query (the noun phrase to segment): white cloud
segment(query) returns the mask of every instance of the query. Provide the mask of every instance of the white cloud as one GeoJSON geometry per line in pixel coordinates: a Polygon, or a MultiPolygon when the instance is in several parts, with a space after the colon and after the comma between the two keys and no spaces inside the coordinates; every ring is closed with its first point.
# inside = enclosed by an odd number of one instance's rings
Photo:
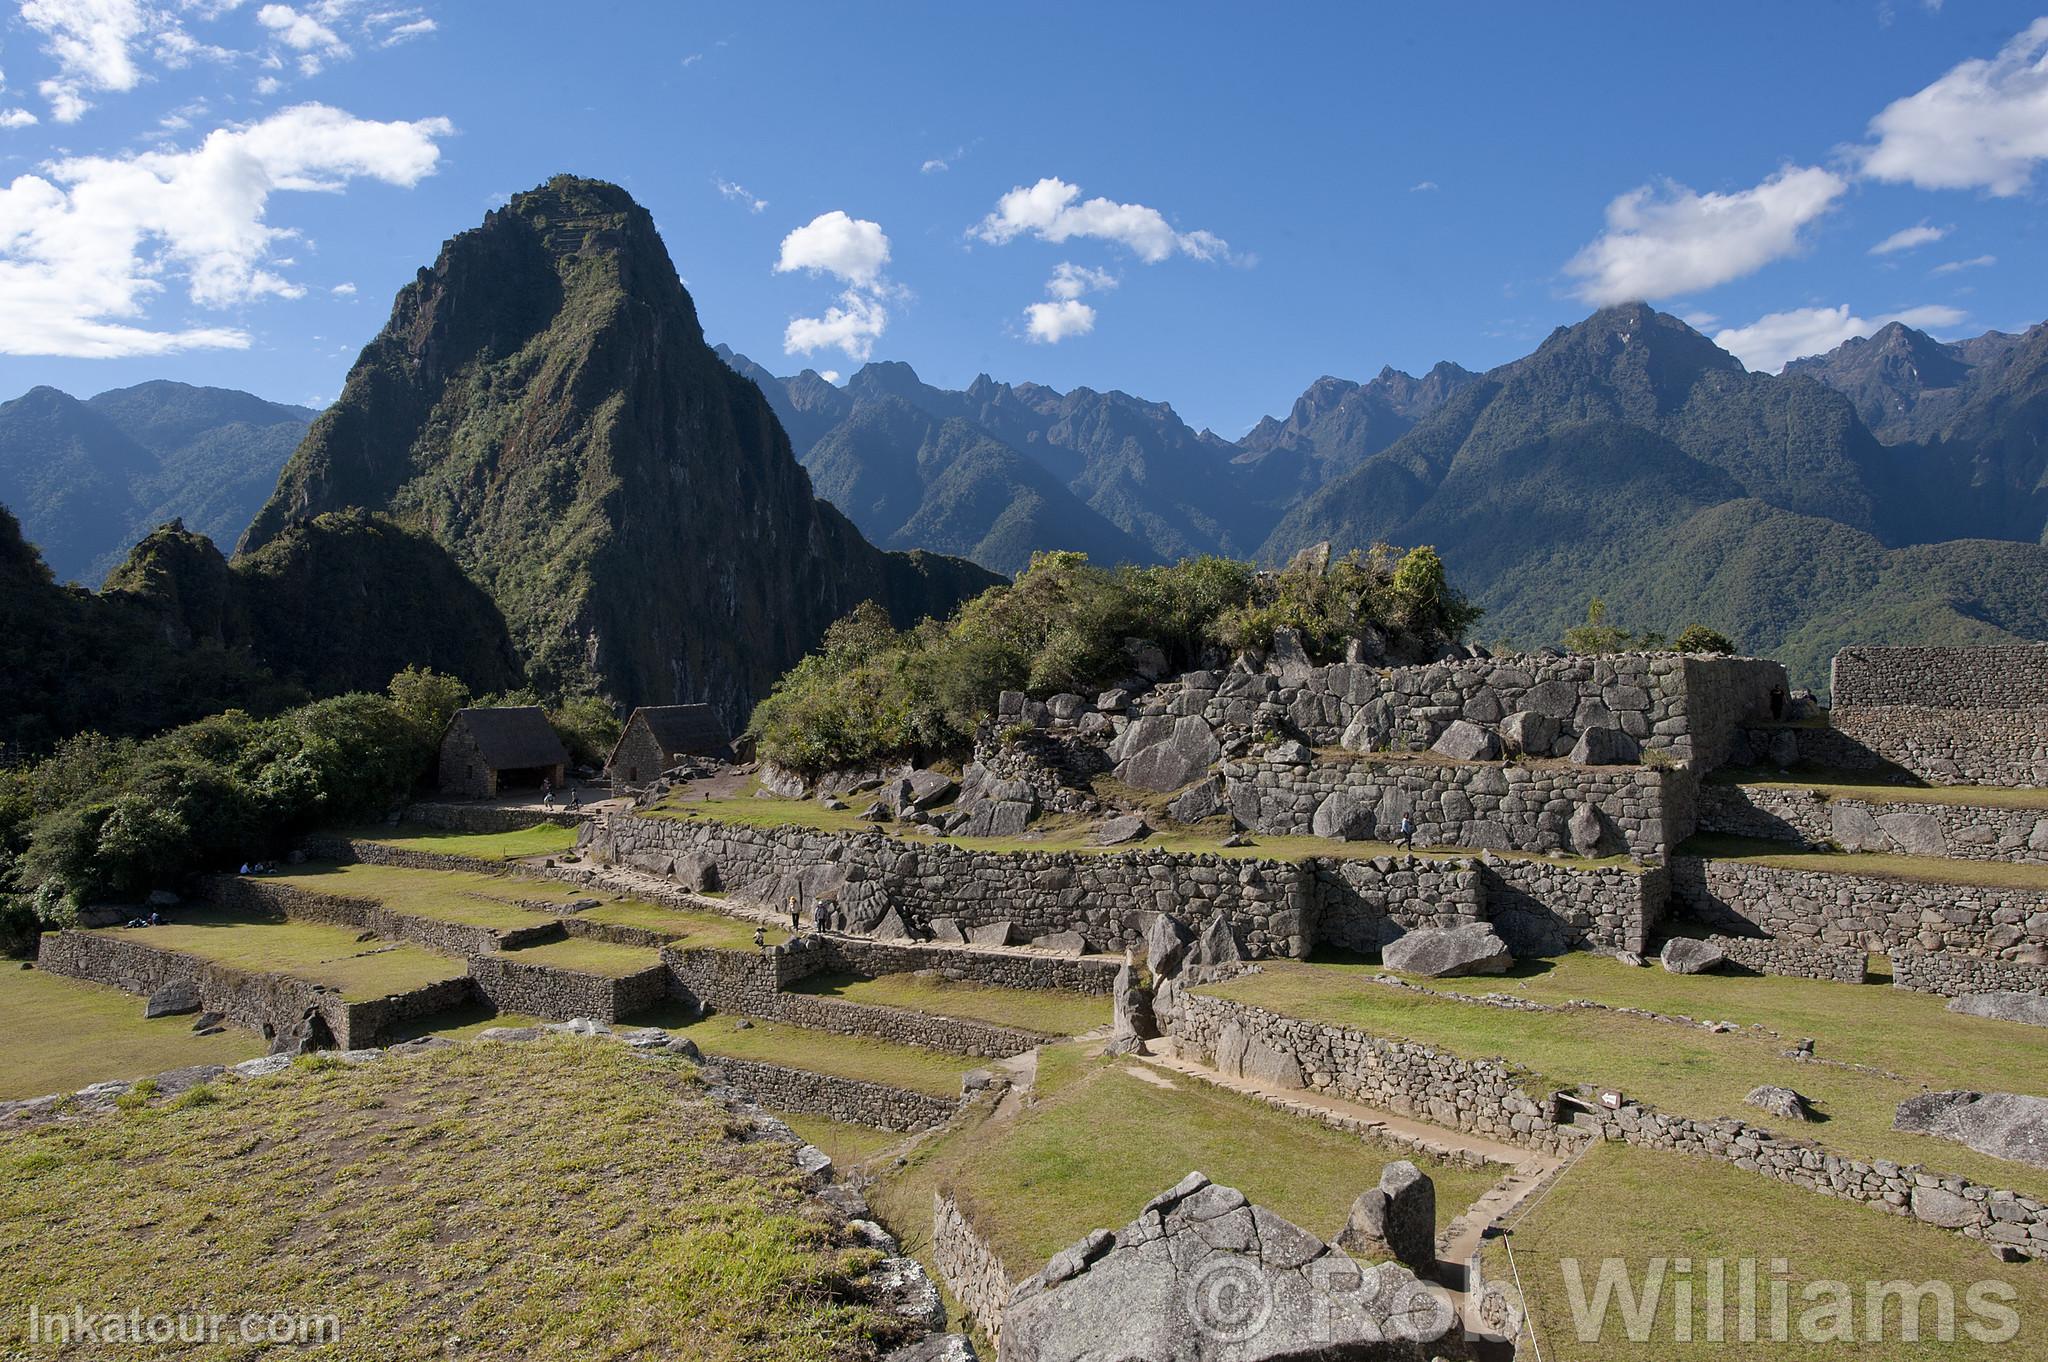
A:
{"type": "Polygon", "coordinates": [[[1697,330],[1703,330],[1719,320],[1718,315],[1710,312],[1696,311],[1683,314],[1682,319],[1690,326],[1697,330]]]}
{"type": "Polygon", "coordinates": [[[751,212],[759,214],[768,207],[768,202],[755,196],[742,185],[714,176],[714,184],[723,197],[745,204],[751,212]]]}
{"type": "Polygon", "coordinates": [[[1938,305],[1916,307],[1870,319],[1853,315],[1846,304],[1834,308],[1814,307],[1769,314],[1744,327],[1726,329],[1713,336],[1716,343],[1754,370],[1776,374],[1791,359],[1824,353],[1852,338],[1867,336],[1894,321],[1919,329],[1946,328],[1960,323],[1967,315],[1959,309],[1938,305]]]}
{"type": "Polygon", "coordinates": [[[343,282],[332,287],[330,293],[337,297],[354,297],[358,291],[357,286],[352,282],[343,282]]]}
{"type": "Polygon", "coordinates": [[[146,325],[147,306],[177,278],[192,305],[221,309],[271,296],[300,297],[306,289],[285,277],[273,248],[297,234],[266,221],[269,199],[279,192],[335,192],[360,177],[409,188],[434,171],[440,154],[435,140],[453,132],[445,118],[396,123],[364,120],[332,107],[310,104],[284,110],[255,123],[216,129],[197,148],[61,160],[0,188],[0,352],[95,357],[156,354],[201,347],[247,347],[250,337],[239,328],[205,325],[163,329],[146,325]]]}
{"type": "Polygon", "coordinates": [[[854,286],[873,288],[890,256],[890,241],[876,222],[853,218],[841,210],[833,210],[786,234],[774,270],[779,273],[799,270],[830,273],[854,286]]]}
{"type": "Polygon", "coordinates": [[[407,18],[399,17],[397,22],[392,22],[379,41],[379,46],[389,48],[434,33],[439,29],[436,20],[425,17],[407,18]]]}
{"type": "Polygon", "coordinates": [[[2016,196],[2028,187],[2034,163],[2048,157],[2048,17],[2042,17],[2007,42],[1995,58],[1965,60],[1921,90],[1892,103],[1869,122],[1876,143],[1863,149],[1862,172],[1881,181],[1910,183],[1922,189],[1983,188],[1997,196],[2016,196]]]}
{"type": "Polygon", "coordinates": [[[1976,257],[1948,262],[1935,266],[1930,272],[1935,275],[1945,275],[1969,269],[1993,266],[1997,263],[1996,255],[1984,254],[1976,257]]]}
{"type": "Polygon", "coordinates": [[[255,87],[255,93],[260,96],[267,96],[277,93],[282,87],[282,81],[272,76],[263,76],[257,81],[255,87]]]}
{"type": "Polygon", "coordinates": [[[939,158],[931,158],[924,161],[920,167],[920,173],[928,175],[947,172],[950,168],[950,163],[946,160],[939,158]]]}
{"type": "Polygon", "coordinates": [[[885,330],[888,318],[886,309],[879,297],[848,288],[840,296],[839,302],[819,318],[794,317],[787,325],[784,340],[785,353],[807,355],[821,348],[836,347],[857,363],[870,359],[874,343],[885,330]]]}
{"type": "Polygon", "coordinates": [[[273,3],[264,5],[257,13],[258,22],[268,29],[286,46],[301,52],[346,50],[346,45],[337,32],[312,14],[298,11],[286,5],[273,3]]]}
{"type": "Polygon", "coordinates": [[[1120,282],[1117,278],[1105,271],[1075,265],[1069,262],[1061,262],[1056,268],[1046,287],[1048,292],[1056,299],[1075,299],[1090,291],[1101,291],[1116,288],[1120,282]]]}
{"type": "Polygon", "coordinates": [[[1881,256],[1909,250],[1940,240],[1948,234],[1948,228],[1930,226],[1924,223],[1919,225],[1899,230],[1871,247],[1868,253],[1874,256],[1881,256]]]}
{"type": "Polygon", "coordinates": [[[1049,176],[1028,187],[1018,186],[1001,196],[995,209],[970,231],[970,235],[999,246],[1027,234],[1058,244],[1077,237],[1101,239],[1121,244],[1149,264],[1163,262],[1178,251],[1203,260],[1228,258],[1228,243],[1208,231],[1177,232],[1160,211],[1144,205],[1120,203],[1101,197],[1081,201],[1079,186],[1049,176]]]}
{"type": "Polygon", "coordinates": [[[1606,211],[1608,230],[1567,263],[1566,272],[1579,279],[1576,295],[1597,305],[1658,298],[1710,288],[1745,276],[1799,249],[1801,229],[1830,210],[1848,187],[1844,178],[1819,167],[1787,167],[1753,188],[1733,193],[1698,193],[1676,182],[1640,187],[1613,200],[1606,211]]]}
{"type": "Polygon", "coordinates": [[[836,370],[828,369],[820,372],[820,377],[829,383],[837,384],[841,376],[840,372],[836,370]]]}
{"type": "Polygon", "coordinates": [[[703,52],[698,52],[689,54],[682,58],[681,64],[685,69],[702,61],[704,56],[703,52]]]}
{"type": "Polygon", "coordinates": [[[1409,192],[1431,192],[1439,190],[1439,184],[1432,180],[1423,180],[1411,186],[1409,192]]]}
{"type": "Polygon", "coordinates": [[[58,74],[40,83],[39,89],[51,105],[53,118],[62,123],[77,121],[91,106],[86,91],[122,92],[134,89],[142,77],[130,46],[144,36],[150,15],[141,0],[25,0],[20,9],[21,20],[45,36],[44,50],[58,65],[58,74]]]}
{"type": "Polygon", "coordinates": [[[39,121],[36,115],[23,107],[0,109],[0,130],[11,130],[35,125],[39,121]]]}
{"type": "Polygon", "coordinates": [[[1034,303],[1025,308],[1028,338],[1034,342],[1052,344],[1073,336],[1084,335],[1093,330],[1097,314],[1092,306],[1074,299],[1066,299],[1058,301],[1034,303]]]}

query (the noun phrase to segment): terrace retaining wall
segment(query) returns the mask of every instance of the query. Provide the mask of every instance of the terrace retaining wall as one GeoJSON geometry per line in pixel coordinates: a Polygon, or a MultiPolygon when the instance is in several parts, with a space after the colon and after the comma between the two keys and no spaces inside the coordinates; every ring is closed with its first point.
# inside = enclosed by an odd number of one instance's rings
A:
{"type": "Polygon", "coordinates": [[[1786,841],[1805,847],[1839,846],[1849,850],[1883,851],[1979,861],[2048,864],[2048,811],[1922,802],[1890,802],[1827,794],[1811,788],[1709,785],[1701,788],[1699,826],[1702,831],[1786,841]]]}
{"type": "Polygon", "coordinates": [[[531,927],[505,929],[491,928],[401,912],[370,900],[312,890],[276,881],[217,875],[206,880],[202,889],[207,900],[223,907],[296,919],[319,921],[369,931],[386,938],[410,941],[437,952],[471,958],[506,948],[558,939],[564,934],[559,922],[538,919],[531,927]]]}
{"type": "Polygon", "coordinates": [[[1830,948],[1792,937],[1768,938],[1708,933],[1703,939],[1720,950],[1734,963],[1762,974],[1860,984],[1868,980],[1868,956],[1866,951],[1830,948]]]}
{"type": "Polygon", "coordinates": [[[1927,883],[1853,874],[1776,868],[1742,861],[1679,856],[1673,862],[1673,889],[1691,917],[1712,929],[1735,935],[1801,938],[1829,946],[1884,951],[1935,951],[2024,964],[2048,964],[2048,891],[1927,883]]]}
{"type": "Polygon", "coordinates": [[[1984,647],[1851,646],[1838,651],[1831,665],[1832,700],[1836,706],[1919,706],[1966,710],[2021,710],[2048,705],[2048,644],[1984,647]]]}
{"type": "Polygon", "coordinates": [[[943,1191],[935,1191],[932,1248],[934,1263],[951,1293],[991,1344],[999,1346],[1003,1310],[1016,1283],[993,1247],[979,1232],[954,1198],[943,1191]]]}
{"type": "Polygon", "coordinates": [[[892,942],[860,937],[824,935],[811,938],[811,949],[819,954],[823,970],[848,972],[872,978],[901,973],[932,972],[948,980],[1017,989],[1062,991],[1088,995],[1109,995],[1113,990],[1122,957],[1063,955],[977,949],[930,942],[892,942]]]}
{"type": "Polygon", "coordinates": [[[1556,861],[1483,855],[1479,860],[1489,919],[1504,942],[1520,956],[1549,956],[1576,949],[1643,950],[1662,922],[1669,896],[1670,875],[1666,867],[1596,866],[1573,860],[1556,861]]]}
{"type": "Polygon", "coordinates": [[[341,1049],[369,1048],[386,1044],[400,1025],[475,1000],[473,981],[458,977],[378,999],[349,1001],[336,990],[285,974],[238,969],[124,937],[96,932],[62,931],[42,935],[37,966],[58,975],[104,984],[146,997],[168,983],[187,982],[197,986],[203,1010],[216,1012],[271,1037],[291,1034],[309,1006],[317,1010],[341,1049]]]}
{"type": "Polygon", "coordinates": [[[435,801],[426,801],[408,805],[401,814],[402,821],[463,833],[499,833],[520,831],[542,822],[574,828],[592,816],[587,813],[570,813],[564,810],[546,811],[435,801]]]}
{"type": "Polygon", "coordinates": [[[958,1102],[885,1084],[836,1076],[766,1062],[711,1055],[704,1062],[722,1073],[725,1081],[759,1104],[777,1112],[819,1115],[838,1121],[888,1131],[915,1132],[945,1123],[957,1107],[958,1102]]]}
{"type": "Polygon", "coordinates": [[[1234,815],[1254,831],[1271,835],[1311,835],[1314,813],[1333,795],[1344,794],[1368,811],[1373,826],[1360,837],[1391,840],[1405,814],[1414,821],[1416,845],[1544,853],[1573,850],[1567,825],[1578,807],[1591,806],[1603,824],[1599,855],[1659,856],[1691,833],[1689,799],[1666,800],[1667,788],[1691,778],[1645,766],[1580,767],[1565,763],[1456,762],[1427,757],[1322,756],[1310,764],[1292,764],[1267,756],[1224,761],[1225,797],[1234,815]]]}
{"type": "Polygon", "coordinates": [[[2048,966],[1989,960],[1975,956],[1905,951],[1891,955],[1893,986],[1952,997],[1971,992],[2002,991],[2048,994],[2048,966]]]}
{"type": "Polygon", "coordinates": [[[672,982],[668,970],[658,965],[617,977],[525,962],[503,954],[486,953],[469,958],[469,970],[478,992],[500,1012],[518,1012],[557,1021],[586,1017],[610,1023],[659,1004],[671,995],[672,982]]]}

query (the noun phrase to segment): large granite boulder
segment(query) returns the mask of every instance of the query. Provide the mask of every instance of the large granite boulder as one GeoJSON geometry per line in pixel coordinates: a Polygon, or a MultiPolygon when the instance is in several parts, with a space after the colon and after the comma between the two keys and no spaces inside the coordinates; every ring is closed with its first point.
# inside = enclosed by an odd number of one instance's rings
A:
{"type": "Polygon", "coordinates": [[[168,982],[153,992],[145,1002],[144,1019],[198,1013],[203,1006],[197,982],[186,980],[168,982]]]}
{"type": "Polygon", "coordinates": [[[1552,716],[1523,709],[1507,715],[1499,724],[1499,732],[1509,751],[1539,758],[1549,756],[1560,733],[1560,722],[1552,716]]]}
{"type": "Polygon", "coordinates": [[[1919,1094],[1900,1103],[1895,1113],[1894,1130],[1931,1135],[1956,1141],[1981,1153],[2048,1169],[2048,1098],[2028,1095],[1949,1090],[1919,1094]]]}
{"type": "Polygon", "coordinates": [[[1905,854],[1941,857],[1948,855],[1947,842],[1939,819],[1933,814],[1909,811],[1896,811],[1874,817],[1874,822],[1894,849],[1905,854]]]}
{"type": "Polygon", "coordinates": [[[1609,853],[1617,839],[1610,834],[1607,823],[1594,805],[1582,802],[1576,806],[1567,823],[1567,833],[1572,849],[1581,857],[1594,858],[1609,853]]]}
{"type": "Polygon", "coordinates": [[[1678,974],[1693,974],[1710,971],[1725,963],[1727,957],[1724,952],[1708,943],[1690,938],[1672,938],[1666,942],[1660,954],[1660,962],[1667,972],[1678,974]]]}
{"type": "Polygon", "coordinates": [[[722,886],[715,858],[703,851],[689,851],[677,856],[672,867],[672,875],[684,888],[694,892],[716,891],[722,886]]]}
{"type": "Polygon", "coordinates": [[[1514,965],[1513,954],[1488,923],[1472,923],[1445,929],[1411,929],[1382,948],[1382,964],[1397,972],[1432,977],[1504,973],[1514,965]]]}
{"type": "Polygon", "coordinates": [[[1107,1053],[1120,1054],[1143,1050],[1143,1042],[1157,1034],[1152,1015],[1150,996],[1138,979],[1128,955],[1117,973],[1112,992],[1113,1011],[1111,1036],[1107,1053]]]}
{"type": "Polygon", "coordinates": [[[1888,849],[1884,833],[1871,809],[1858,801],[1837,801],[1830,803],[1830,829],[1833,839],[1845,850],[1855,852],[1881,852],[1888,849]]]}
{"type": "Polygon", "coordinates": [[[1161,792],[1177,790],[1207,773],[1222,753],[1211,726],[1197,715],[1175,717],[1159,715],[1138,719],[1126,731],[1118,747],[1117,777],[1133,787],[1161,792]]]}
{"type": "Polygon", "coordinates": [[[1411,1161],[1402,1160],[1385,1165],[1379,1185],[1358,1196],[1336,1244],[1356,1257],[1378,1260],[1390,1257],[1417,1271],[1430,1272],[1435,1266],[1435,1197],[1433,1181],[1411,1161]]]}
{"type": "Polygon", "coordinates": [[[1147,836],[1152,830],[1142,814],[1131,813],[1111,817],[1097,827],[1094,839],[1095,845],[1106,846],[1129,844],[1147,836]]]}
{"type": "Polygon", "coordinates": [[[1059,1254],[1012,1292],[1002,1319],[1002,1354],[1007,1362],[1279,1362],[1283,1359],[1419,1359],[1429,1357],[1455,1326],[1454,1311],[1396,1262],[1363,1269],[1348,1254],[1196,1172],[1150,1203],[1136,1220],[1116,1232],[1098,1230],[1059,1254]]]}
{"type": "Polygon", "coordinates": [[[1364,753],[1386,751],[1394,735],[1395,724],[1392,704],[1382,695],[1359,709],[1341,736],[1341,745],[1348,750],[1364,753]]]}
{"type": "Polygon", "coordinates": [[[1633,765],[1640,761],[1640,748],[1636,739],[1618,728],[1606,727],[1593,727],[1582,731],[1570,754],[1570,761],[1577,765],[1633,765]]]}
{"type": "Polygon", "coordinates": [[[1745,1103],[1787,1120],[1810,1123],[1814,1118],[1807,1099],[1795,1090],[1776,1085],[1760,1085],[1746,1095],[1745,1103]]]}
{"type": "Polygon", "coordinates": [[[964,811],[962,816],[949,829],[949,835],[990,838],[1015,837],[1024,833],[1037,808],[1032,801],[985,799],[976,802],[964,811]]]}
{"type": "Polygon", "coordinates": [[[1203,929],[1185,959],[1185,967],[1195,970],[1214,970],[1242,963],[1245,958],[1225,915],[1219,910],[1203,929]]]}
{"type": "Polygon", "coordinates": [[[1370,840],[1376,827],[1374,809],[1346,791],[1339,790],[1328,795],[1316,809],[1311,819],[1311,829],[1315,836],[1346,842],[1370,840]]]}
{"type": "Polygon", "coordinates": [[[1298,1059],[1290,1052],[1276,1048],[1246,1031],[1240,1023],[1233,1021],[1225,1024],[1218,1035],[1215,1058],[1217,1071],[1227,1076],[1274,1088],[1300,1091],[1307,1086],[1298,1059]]]}
{"type": "Polygon", "coordinates": [[[1468,720],[1460,719],[1452,722],[1441,736],[1432,744],[1431,751],[1454,760],[1465,761],[1493,761],[1501,759],[1502,749],[1500,735],[1468,720]]]}
{"type": "Polygon", "coordinates": [[[2048,1027],[2048,996],[2010,991],[1991,991],[1961,995],[1950,1002],[1947,1010],[1974,1016],[2048,1027]]]}
{"type": "Polygon", "coordinates": [[[1186,926],[1170,914],[1158,913],[1153,918],[1147,930],[1146,953],[1146,967],[1155,979],[1171,978],[1179,972],[1192,940],[1192,935],[1186,926]]]}
{"type": "Polygon", "coordinates": [[[1194,784],[1167,805],[1167,813],[1177,821],[1184,823],[1196,823],[1222,812],[1224,805],[1219,782],[1213,778],[1194,784]]]}

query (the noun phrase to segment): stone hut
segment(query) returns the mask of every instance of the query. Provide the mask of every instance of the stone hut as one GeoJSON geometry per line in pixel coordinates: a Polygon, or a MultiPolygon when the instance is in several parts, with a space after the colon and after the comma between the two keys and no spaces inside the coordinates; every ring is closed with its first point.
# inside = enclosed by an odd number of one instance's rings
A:
{"type": "Polygon", "coordinates": [[[438,782],[444,796],[493,798],[506,788],[539,787],[544,780],[558,789],[563,784],[569,755],[541,709],[534,706],[463,708],[454,715],[440,747],[438,782]]]}
{"type": "Polygon", "coordinates": [[[607,768],[614,778],[631,785],[652,781],[690,755],[729,755],[730,740],[712,707],[706,703],[641,707],[634,709],[608,761],[607,768]]]}

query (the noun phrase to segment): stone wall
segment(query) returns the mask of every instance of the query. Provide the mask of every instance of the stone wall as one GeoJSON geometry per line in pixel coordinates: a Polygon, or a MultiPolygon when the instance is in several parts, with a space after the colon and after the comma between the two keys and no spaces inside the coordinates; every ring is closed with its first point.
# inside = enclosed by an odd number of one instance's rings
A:
{"type": "Polygon", "coordinates": [[[586,1017],[610,1023],[657,1005],[671,994],[669,971],[659,966],[616,977],[531,964],[506,955],[482,954],[469,958],[469,970],[477,989],[498,1011],[523,1013],[552,1020],[586,1017]]]}
{"type": "Polygon", "coordinates": [[[912,1132],[943,1124],[954,1112],[957,1102],[888,1085],[814,1072],[770,1063],[708,1055],[706,1063],[722,1072],[724,1080],[763,1106],[777,1112],[819,1115],[838,1121],[888,1131],[912,1132]]]}
{"type": "Polygon", "coordinates": [[[1022,1053],[1052,1039],[1044,1035],[983,1022],[855,1002],[791,990],[790,985],[831,966],[831,957],[825,950],[812,951],[799,939],[758,953],[671,946],[661,952],[664,963],[682,995],[710,1008],[838,1034],[870,1037],[973,1056],[1002,1058],[1022,1053]]]}
{"type": "Polygon", "coordinates": [[[774,904],[796,895],[806,910],[820,896],[833,902],[847,930],[868,931],[892,908],[906,924],[928,932],[933,919],[950,918],[968,927],[1009,922],[1014,940],[1029,941],[1072,931],[1098,952],[1140,951],[1153,914],[1168,911],[1199,928],[1220,911],[1249,956],[1305,956],[1312,873],[1295,864],[1137,849],[1112,853],[1038,852],[993,853],[897,839],[878,832],[838,835],[788,827],[759,827],[708,820],[606,814],[588,849],[600,860],[644,864],[670,860],[683,852],[702,851],[713,857],[727,890],[774,904]]]}
{"type": "Polygon", "coordinates": [[[437,952],[471,958],[507,948],[561,938],[561,924],[538,916],[532,928],[496,929],[395,911],[375,902],[258,878],[214,876],[202,883],[206,900],[227,908],[291,918],[319,921],[371,932],[386,938],[410,941],[437,952]]]}
{"type": "Polygon", "coordinates": [[[1868,979],[1868,954],[1861,950],[1837,949],[1821,946],[1796,938],[1766,938],[1710,934],[1703,939],[1720,950],[1735,964],[1763,974],[1861,984],[1868,979]]]}
{"type": "Polygon", "coordinates": [[[473,1001],[475,994],[471,979],[457,978],[426,985],[404,994],[351,1002],[335,990],[284,974],[242,970],[153,946],[129,936],[95,932],[63,931],[43,934],[36,964],[51,973],[103,984],[145,996],[172,982],[190,982],[198,988],[203,1008],[267,1034],[291,1034],[308,1007],[316,1008],[342,1050],[384,1045],[401,1024],[473,1001]]]}
{"type": "Polygon", "coordinates": [[[951,1194],[935,1190],[932,1241],[933,1261],[950,1292],[989,1342],[998,1346],[1003,1312],[1015,1282],[996,1251],[979,1232],[951,1194]]]}
{"type": "Polygon", "coordinates": [[[1952,997],[1971,992],[2002,991],[2048,994],[2048,965],[1989,960],[1976,956],[1904,951],[1891,955],[1893,986],[1952,997]]]}
{"type": "Polygon", "coordinates": [[[1832,702],[1836,707],[1913,706],[1969,710],[2038,708],[2048,703],[2048,644],[1981,647],[1913,647],[1857,646],[1841,649],[1831,665],[1832,702]]]}
{"type": "Polygon", "coordinates": [[[521,831],[543,821],[571,828],[587,820],[588,815],[560,810],[550,812],[440,801],[423,801],[406,806],[402,814],[402,820],[450,831],[470,833],[493,833],[521,831]]]}
{"type": "Polygon", "coordinates": [[[1370,955],[1409,929],[1444,928],[1487,920],[1485,894],[1476,862],[1468,858],[1438,858],[1409,855],[1394,855],[1362,859],[1331,859],[1315,862],[1316,906],[1312,937],[1316,943],[1370,955]]]}
{"type": "Polygon", "coordinates": [[[1914,706],[1837,706],[1830,714],[1831,728],[1839,741],[1869,755],[1868,766],[1897,766],[1933,784],[1979,784],[2009,787],[2048,787],[2048,707],[1964,710],[1914,706]]]}
{"type": "Polygon", "coordinates": [[[1582,805],[1594,808],[1602,825],[1598,854],[1661,855],[1693,830],[1672,825],[1665,788],[1691,777],[1646,767],[1626,766],[1583,767],[1561,762],[1459,762],[1428,756],[1386,758],[1322,754],[1311,764],[1290,764],[1265,755],[1223,762],[1226,801],[1237,818],[1255,831],[1273,835],[1311,835],[1316,810],[1334,795],[1344,795],[1367,811],[1372,826],[1359,831],[1360,838],[1392,839],[1404,814],[1414,819],[1416,845],[1546,853],[1573,848],[1568,822],[1582,805]]]}
{"type": "Polygon", "coordinates": [[[1307,1089],[1507,1142],[1543,1149],[1571,1146],[1571,1136],[1560,1134],[1548,1103],[1523,1089],[1520,1072],[1498,1060],[1464,1060],[1415,1042],[1378,1037],[1358,1029],[1282,1016],[1250,1005],[1167,984],[1155,998],[1154,1011],[1164,1032],[1182,1052],[1213,1066],[1220,1047],[1242,1045],[1293,1058],[1307,1089]]]}
{"type": "Polygon", "coordinates": [[[931,942],[893,942],[849,936],[821,936],[814,940],[827,969],[852,973],[872,978],[890,974],[930,971],[951,981],[1028,990],[1050,990],[1089,995],[1111,994],[1122,957],[1094,956],[1083,957],[977,949],[931,942]]]}
{"type": "Polygon", "coordinates": [[[1695,921],[1732,935],[1796,938],[1828,946],[1880,950],[1940,951],[2029,964],[2048,963],[2048,890],[2000,888],[1925,883],[1853,874],[1775,868],[1741,861],[1679,856],[1673,862],[1674,895],[1695,921]]]}
{"type": "Polygon", "coordinates": [[[1503,941],[1519,956],[1549,956],[1576,949],[1643,950],[1663,920],[1671,877],[1666,867],[1592,866],[1578,861],[1482,856],[1479,862],[1488,918],[1503,941]]]}
{"type": "Polygon", "coordinates": [[[1701,788],[1699,826],[1702,831],[1789,841],[1805,847],[1837,846],[1849,850],[1883,851],[1969,860],[2048,865],[2048,811],[1920,802],[1887,802],[1835,795],[1808,788],[1706,784],[1701,788]]]}
{"type": "Polygon", "coordinates": [[[1315,746],[1335,746],[1363,714],[1360,750],[1425,751],[1456,718],[1491,725],[1510,713],[1527,710],[1558,719],[1563,729],[1552,755],[1564,755],[1586,727],[1619,727],[1650,749],[1705,770],[1723,762],[1741,722],[1769,713],[1770,692],[1786,684],[1782,666],[1769,660],[1664,654],[1625,654],[1602,657],[1532,655],[1450,661],[1387,670],[1361,664],[1283,669],[1277,672],[1193,672],[1148,694],[1146,708],[1162,713],[1201,715],[1214,726],[1232,725],[1256,731],[1282,719],[1315,746]]]}

